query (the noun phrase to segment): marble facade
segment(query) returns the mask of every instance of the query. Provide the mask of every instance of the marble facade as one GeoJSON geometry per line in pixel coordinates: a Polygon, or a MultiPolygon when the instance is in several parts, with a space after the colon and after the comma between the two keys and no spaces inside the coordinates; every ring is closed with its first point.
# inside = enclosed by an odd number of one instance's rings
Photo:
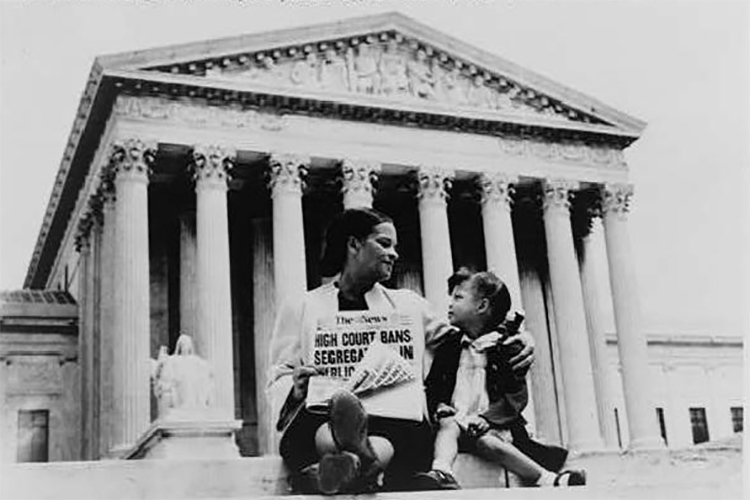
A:
{"type": "Polygon", "coordinates": [[[596,320],[598,301],[613,300],[630,449],[663,447],[651,403],[646,338],[642,330],[627,229],[632,191],[623,149],[638,138],[645,124],[596,101],[395,13],[328,25],[100,58],[94,62],[27,277],[26,287],[54,287],[70,269],[76,269],[81,338],[91,338],[94,348],[81,352],[82,381],[86,428],[95,438],[83,450],[81,459],[117,457],[143,437],[155,416],[148,366],[160,345],[173,345],[180,332],[194,336],[197,351],[213,367],[217,405],[226,421],[239,420],[238,444],[244,454],[270,454],[275,450],[274,412],[264,395],[268,344],[276,308],[322,282],[317,263],[324,226],[342,207],[373,206],[393,216],[399,231],[402,258],[390,285],[415,288],[440,309],[447,305],[446,277],[459,265],[495,269],[509,284],[515,304],[527,311],[528,326],[537,339],[539,357],[531,373],[532,403],[527,414],[538,435],[584,452],[612,446],[612,429],[608,422],[612,383],[599,383],[598,374],[606,372],[605,337],[596,320]],[[606,297],[591,287],[583,247],[592,219],[603,221],[613,296],[606,297]]]}

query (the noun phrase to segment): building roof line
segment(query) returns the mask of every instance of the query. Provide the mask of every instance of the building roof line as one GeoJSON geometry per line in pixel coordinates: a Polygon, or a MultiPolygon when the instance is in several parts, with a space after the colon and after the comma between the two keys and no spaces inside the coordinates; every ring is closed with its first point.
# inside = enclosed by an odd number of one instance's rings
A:
{"type": "Polygon", "coordinates": [[[535,87],[552,97],[574,107],[585,113],[594,114],[638,135],[647,127],[645,122],[609,106],[601,101],[497,55],[474,46],[398,12],[390,12],[371,16],[365,16],[318,24],[222,38],[213,40],[172,45],[158,48],[100,56],[97,60],[102,67],[108,69],[139,69],[223,57],[247,51],[253,52],[273,49],[286,45],[300,45],[325,41],[325,39],[350,38],[376,32],[394,30],[447,52],[467,59],[474,64],[505,74],[530,87],[535,87]]]}

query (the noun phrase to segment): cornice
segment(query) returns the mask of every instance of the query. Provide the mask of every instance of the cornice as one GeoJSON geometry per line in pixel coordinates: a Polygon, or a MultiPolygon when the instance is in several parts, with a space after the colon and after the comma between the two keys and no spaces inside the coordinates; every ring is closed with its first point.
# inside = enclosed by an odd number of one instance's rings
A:
{"type": "Polygon", "coordinates": [[[539,115],[522,114],[506,111],[464,108],[431,101],[389,101],[373,95],[325,91],[314,89],[281,87],[246,81],[219,80],[188,75],[141,71],[106,70],[105,75],[118,92],[134,95],[192,99],[209,104],[226,104],[234,102],[242,105],[270,109],[281,115],[297,113],[323,116],[340,119],[394,124],[427,126],[433,128],[464,131],[474,133],[495,135],[505,133],[514,133],[541,137],[562,136],[617,144],[621,149],[637,139],[638,135],[608,126],[599,124],[564,121],[539,115]]]}
{"type": "Polygon", "coordinates": [[[624,132],[629,132],[638,137],[645,127],[644,122],[616,110],[597,100],[491,53],[475,47],[399,13],[391,13],[340,20],[333,22],[205,41],[100,57],[98,61],[104,68],[129,70],[151,68],[159,68],[165,71],[173,71],[181,65],[192,65],[198,68],[207,64],[220,66],[232,58],[252,57],[254,53],[263,51],[282,52],[289,49],[302,50],[305,45],[324,43],[348,43],[355,37],[378,36],[385,33],[395,33],[434,52],[459,60],[466,66],[473,66],[477,71],[498,74],[510,79],[524,91],[529,90],[540,92],[550,99],[559,101],[579,113],[590,114],[611,122],[624,132]]]}
{"type": "Polygon", "coordinates": [[[60,164],[44,216],[24,282],[24,288],[32,288],[34,278],[41,255],[55,215],[62,192],[68,179],[68,174],[78,149],[79,143],[89,121],[92,107],[100,88],[102,77],[102,67],[95,61],[90,72],[84,91],[79,103],[76,114],[60,164]]]}

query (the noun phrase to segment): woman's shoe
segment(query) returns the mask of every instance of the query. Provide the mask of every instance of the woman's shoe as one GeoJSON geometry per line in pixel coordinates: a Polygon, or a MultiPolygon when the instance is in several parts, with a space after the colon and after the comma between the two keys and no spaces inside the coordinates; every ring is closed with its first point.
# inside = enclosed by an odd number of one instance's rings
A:
{"type": "Polygon", "coordinates": [[[325,454],[320,460],[318,468],[318,486],[321,493],[328,495],[340,493],[346,490],[354,483],[358,476],[360,464],[359,458],[354,453],[343,451],[345,452],[331,453],[325,454]]]}
{"type": "Polygon", "coordinates": [[[367,414],[360,400],[349,391],[341,390],[332,395],[329,410],[329,424],[332,436],[338,450],[354,453],[360,458],[362,473],[368,476],[380,472],[381,468],[378,463],[377,456],[372,448],[368,436],[367,414]]]}
{"type": "Polygon", "coordinates": [[[583,470],[572,469],[570,470],[566,470],[559,473],[554,480],[553,484],[555,487],[564,486],[582,486],[586,484],[586,472],[583,470]]]}

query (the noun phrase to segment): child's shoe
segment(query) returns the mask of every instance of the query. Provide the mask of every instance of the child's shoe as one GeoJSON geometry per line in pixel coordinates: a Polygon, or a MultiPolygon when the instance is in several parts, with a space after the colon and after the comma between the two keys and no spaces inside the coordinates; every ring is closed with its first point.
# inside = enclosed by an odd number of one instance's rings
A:
{"type": "Polygon", "coordinates": [[[461,489],[453,475],[445,471],[435,469],[430,471],[416,474],[414,480],[415,488],[423,490],[456,490],[461,489]]]}

